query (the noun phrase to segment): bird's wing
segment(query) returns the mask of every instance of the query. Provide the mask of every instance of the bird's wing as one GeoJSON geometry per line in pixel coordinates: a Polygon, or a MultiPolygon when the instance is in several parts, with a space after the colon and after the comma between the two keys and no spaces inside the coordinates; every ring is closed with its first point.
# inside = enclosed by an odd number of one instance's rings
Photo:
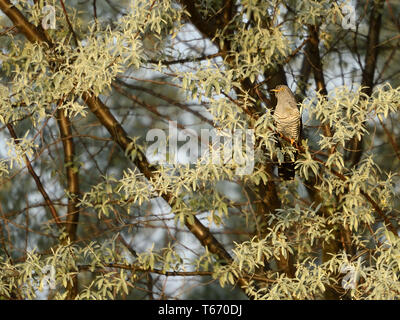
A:
{"type": "Polygon", "coordinates": [[[289,100],[288,102],[291,108],[296,108],[298,111],[298,106],[296,100],[294,99],[289,99],[289,100]]]}

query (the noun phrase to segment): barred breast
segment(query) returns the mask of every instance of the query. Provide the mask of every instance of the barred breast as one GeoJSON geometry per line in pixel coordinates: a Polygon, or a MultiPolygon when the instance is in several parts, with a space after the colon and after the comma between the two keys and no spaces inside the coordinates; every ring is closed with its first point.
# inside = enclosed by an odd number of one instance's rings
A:
{"type": "Polygon", "coordinates": [[[300,132],[300,114],[297,115],[293,114],[289,115],[291,116],[283,116],[278,113],[275,113],[274,116],[276,124],[276,130],[285,136],[291,139],[298,140],[300,132]]]}

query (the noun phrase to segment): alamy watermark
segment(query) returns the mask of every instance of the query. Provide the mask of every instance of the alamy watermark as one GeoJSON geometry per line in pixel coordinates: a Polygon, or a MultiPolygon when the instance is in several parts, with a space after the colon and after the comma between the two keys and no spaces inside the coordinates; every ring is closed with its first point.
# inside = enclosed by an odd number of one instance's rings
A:
{"type": "Polygon", "coordinates": [[[352,264],[346,262],[341,265],[340,269],[340,273],[344,273],[346,274],[343,278],[341,284],[343,289],[347,290],[352,289],[356,289],[357,284],[360,278],[361,259],[358,259],[357,263],[356,265],[352,264]]]}
{"type": "Polygon", "coordinates": [[[250,129],[238,129],[233,131],[212,129],[200,129],[200,136],[196,131],[191,129],[179,130],[175,121],[169,121],[168,132],[160,129],[152,129],[147,132],[146,137],[146,142],[154,142],[146,149],[146,155],[149,160],[160,164],[180,164],[196,164],[199,160],[203,163],[211,163],[217,165],[229,165],[235,167],[235,174],[240,175],[252,174],[254,167],[254,143],[255,141],[254,130],[250,129]],[[185,143],[178,148],[178,142],[185,142],[185,143]]]}
{"type": "Polygon", "coordinates": [[[42,9],[42,13],[45,14],[45,15],[42,20],[42,28],[45,30],[52,29],[56,29],[56,11],[53,5],[44,5],[42,9]]]}
{"type": "Polygon", "coordinates": [[[343,29],[347,29],[356,30],[356,13],[355,6],[350,2],[346,2],[342,8],[342,10],[343,18],[341,22],[341,27],[342,25],[343,29]]]}
{"type": "Polygon", "coordinates": [[[56,289],[56,271],[54,266],[52,265],[45,265],[41,270],[41,271],[44,275],[44,276],[41,280],[41,282],[40,287],[44,288],[48,287],[50,289],[56,289]]]}
{"type": "MultiPolygon", "coordinates": [[[[351,1],[346,1],[342,6],[341,10],[343,17],[341,22],[341,26],[345,29],[349,29],[354,30],[356,29],[356,11],[354,6],[351,1]]],[[[56,29],[56,11],[53,5],[45,5],[42,9],[42,13],[46,15],[42,18],[42,26],[44,30],[51,29],[56,29]]]]}

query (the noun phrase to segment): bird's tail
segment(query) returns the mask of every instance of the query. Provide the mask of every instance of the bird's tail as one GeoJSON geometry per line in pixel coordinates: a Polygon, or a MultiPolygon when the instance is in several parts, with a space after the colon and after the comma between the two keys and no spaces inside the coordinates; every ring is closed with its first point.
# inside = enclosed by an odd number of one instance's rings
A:
{"type": "MultiPolygon", "coordinates": [[[[284,180],[293,180],[295,177],[295,162],[292,161],[290,157],[291,156],[285,155],[284,158],[284,162],[281,163],[278,167],[278,175],[284,180]]],[[[295,159],[297,158],[295,155],[295,159]]]]}

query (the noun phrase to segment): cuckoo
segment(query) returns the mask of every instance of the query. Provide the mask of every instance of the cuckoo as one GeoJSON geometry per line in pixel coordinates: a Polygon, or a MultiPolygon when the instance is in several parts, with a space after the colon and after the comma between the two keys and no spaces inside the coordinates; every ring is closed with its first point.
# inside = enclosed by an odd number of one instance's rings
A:
{"type": "MultiPolygon", "coordinates": [[[[283,136],[290,139],[292,145],[295,143],[299,145],[302,126],[300,112],[297,106],[295,97],[291,90],[285,85],[279,85],[271,91],[275,92],[277,103],[274,113],[274,117],[276,129],[280,136],[283,136]]],[[[292,180],[295,176],[295,163],[288,154],[284,154],[284,161],[278,165],[278,175],[285,180],[292,180]]],[[[280,139],[279,146],[282,147],[288,144],[284,139],[280,139]]],[[[295,153],[295,161],[297,157],[297,153],[295,153]]]]}

